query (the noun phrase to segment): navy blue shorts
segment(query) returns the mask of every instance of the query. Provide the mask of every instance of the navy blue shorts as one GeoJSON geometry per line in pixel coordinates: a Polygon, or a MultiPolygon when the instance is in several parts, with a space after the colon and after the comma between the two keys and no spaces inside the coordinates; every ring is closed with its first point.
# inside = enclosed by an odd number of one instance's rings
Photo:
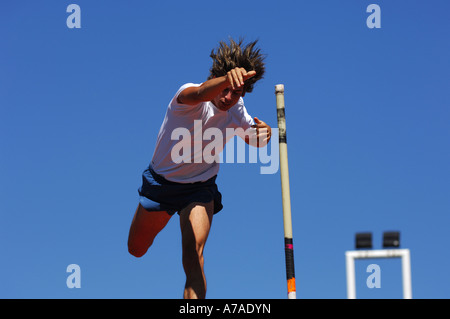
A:
{"type": "Polygon", "coordinates": [[[170,216],[178,212],[193,202],[207,203],[214,200],[214,214],[218,213],[223,208],[222,201],[222,196],[215,182],[217,175],[204,182],[186,183],[178,183],[167,180],[154,172],[150,165],[142,174],[142,185],[138,190],[140,197],[140,204],[148,211],[166,211],[170,216]]]}

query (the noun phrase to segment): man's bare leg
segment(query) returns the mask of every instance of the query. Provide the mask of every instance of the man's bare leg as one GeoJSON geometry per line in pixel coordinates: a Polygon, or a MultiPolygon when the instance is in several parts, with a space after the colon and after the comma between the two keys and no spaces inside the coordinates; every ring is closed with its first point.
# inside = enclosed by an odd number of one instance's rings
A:
{"type": "Polygon", "coordinates": [[[209,203],[193,203],[180,212],[180,224],[182,236],[182,257],[183,265],[186,275],[186,281],[183,298],[187,299],[204,299],[206,295],[206,281],[204,271],[204,264],[203,251],[211,226],[213,214],[213,201],[209,203]]]}
{"type": "Polygon", "coordinates": [[[140,257],[144,255],[152,244],[156,236],[167,224],[171,217],[167,212],[163,211],[148,212],[139,204],[132,221],[129,233],[128,242],[128,250],[134,257],[140,257]]]}

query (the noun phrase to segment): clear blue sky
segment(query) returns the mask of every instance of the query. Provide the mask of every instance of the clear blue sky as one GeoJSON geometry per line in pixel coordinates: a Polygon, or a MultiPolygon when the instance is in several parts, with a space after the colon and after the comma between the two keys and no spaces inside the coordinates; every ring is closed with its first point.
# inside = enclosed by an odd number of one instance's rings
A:
{"type": "MultiPolygon", "coordinates": [[[[138,260],[127,253],[126,241],[131,220],[137,205],[141,173],[149,162],[167,104],[179,86],[187,82],[201,83],[207,77],[210,64],[209,52],[222,40],[244,36],[248,41],[256,39],[267,56],[267,74],[244,99],[249,113],[276,127],[274,84],[284,83],[285,90],[295,263],[298,298],[346,298],[345,251],[353,249],[355,232],[373,231],[375,249],[381,248],[382,231],[400,230],[402,247],[411,249],[413,298],[450,298],[449,256],[450,194],[450,82],[449,1],[418,1],[226,1],[21,1],[2,1],[0,8],[0,298],[181,298],[184,284],[178,215],[174,217],[146,255],[138,260]],[[66,7],[73,2],[81,7],[81,29],[68,29],[66,7]],[[368,29],[366,7],[373,2],[381,7],[381,29],[368,29]],[[74,263],[81,267],[81,288],[66,288],[67,266],[74,263]]],[[[286,298],[286,288],[280,175],[260,175],[261,163],[227,164],[222,165],[218,180],[225,208],[215,218],[205,251],[208,298],[286,298]]],[[[357,262],[357,295],[362,298],[402,298],[400,260],[376,260],[357,262]],[[372,262],[381,266],[381,288],[366,288],[366,266],[372,262]]]]}

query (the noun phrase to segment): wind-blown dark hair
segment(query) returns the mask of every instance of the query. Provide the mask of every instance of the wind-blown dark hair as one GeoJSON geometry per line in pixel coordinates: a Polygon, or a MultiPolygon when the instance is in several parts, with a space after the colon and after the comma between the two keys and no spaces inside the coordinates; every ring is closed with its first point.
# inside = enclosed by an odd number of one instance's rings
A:
{"type": "Polygon", "coordinates": [[[256,46],[257,40],[249,43],[243,46],[243,39],[239,39],[238,44],[232,39],[230,39],[230,44],[221,41],[215,52],[214,48],[211,52],[210,56],[213,60],[213,64],[210,70],[210,74],[208,78],[209,79],[226,75],[227,72],[237,67],[241,67],[248,71],[256,70],[256,75],[246,81],[244,85],[244,92],[252,92],[255,83],[259,80],[263,78],[265,71],[265,66],[264,61],[265,57],[256,46]]]}

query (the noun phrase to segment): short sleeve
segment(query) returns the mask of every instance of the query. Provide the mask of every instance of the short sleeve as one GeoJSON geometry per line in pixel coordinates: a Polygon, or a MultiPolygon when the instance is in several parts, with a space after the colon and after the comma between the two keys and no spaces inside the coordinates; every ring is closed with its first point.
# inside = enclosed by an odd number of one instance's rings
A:
{"type": "Polygon", "coordinates": [[[249,115],[245,106],[244,105],[244,101],[242,97],[241,97],[238,102],[235,106],[233,117],[237,120],[238,127],[240,127],[244,129],[245,130],[255,124],[253,118],[249,115]]]}
{"type": "Polygon", "coordinates": [[[183,90],[190,87],[198,87],[202,84],[186,83],[181,86],[176,93],[172,99],[170,103],[170,108],[175,112],[183,112],[197,108],[195,107],[199,105],[202,103],[200,103],[197,105],[191,105],[178,103],[178,97],[183,90]]]}
{"type": "Polygon", "coordinates": [[[248,130],[251,126],[255,124],[253,119],[248,113],[243,101],[242,96],[236,105],[232,107],[232,112],[233,122],[236,128],[241,128],[242,130],[238,129],[234,132],[244,140],[248,137],[252,137],[256,132],[252,130],[248,130]]]}

